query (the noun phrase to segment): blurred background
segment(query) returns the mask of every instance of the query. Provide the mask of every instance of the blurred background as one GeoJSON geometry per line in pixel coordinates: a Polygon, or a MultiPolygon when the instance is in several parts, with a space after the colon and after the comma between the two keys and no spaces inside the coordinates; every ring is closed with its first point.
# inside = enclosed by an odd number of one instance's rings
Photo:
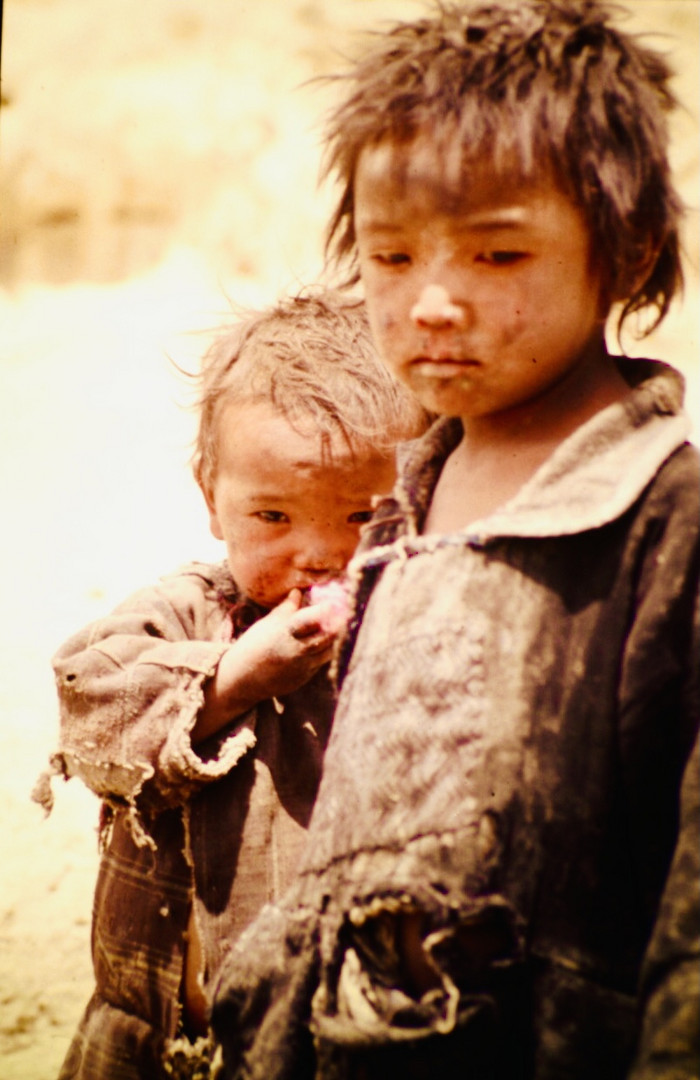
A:
{"type": "MultiPolygon", "coordinates": [[[[206,516],[188,466],[193,427],[189,387],[174,365],[193,369],[214,327],[231,317],[232,305],[263,305],[321,275],[324,227],[333,192],[318,185],[320,124],[332,99],[331,87],[308,81],[339,69],[361,30],[424,10],[412,0],[123,0],[4,0],[0,137],[0,496],[3,513],[0,588],[5,621],[0,629],[0,868],[0,1072],[4,1080],[52,1080],[90,990],[89,919],[96,864],[96,802],[75,782],[59,788],[54,813],[47,821],[28,795],[55,742],[56,716],[50,660],[53,650],[72,631],[108,610],[132,590],[192,558],[223,558],[222,546],[208,536],[206,516]]],[[[691,411],[698,416],[698,200],[699,0],[629,0],[621,9],[627,25],[668,54],[677,73],[676,90],[684,106],[673,121],[673,161],[687,214],[687,293],[658,332],[642,345],[626,341],[627,351],[670,360],[688,375],[691,411]]]]}

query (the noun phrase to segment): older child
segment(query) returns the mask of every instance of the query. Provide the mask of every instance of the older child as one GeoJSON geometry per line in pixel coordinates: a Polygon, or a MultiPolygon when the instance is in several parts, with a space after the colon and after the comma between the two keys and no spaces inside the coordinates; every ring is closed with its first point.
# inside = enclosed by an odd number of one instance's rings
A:
{"type": "Polygon", "coordinates": [[[203,988],[227,946],[266,901],[278,897],[295,868],[317,786],[334,701],[326,669],[335,632],[328,601],[304,603],[309,589],[342,576],[377,494],[388,494],[395,480],[395,442],[425,430],[424,411],[376,360],[362,303],[329,293],[288,300],[223,334],[206,357],[201,376],[200,422],[194,469],[209,509],[212,532],[226,543],[227,563],[213,566],[194,564],[131,597],[112,613],[71,638],[54,657],[61,711],[61,746],[52,764],[66,777],[78,776],[103,799],[102,858],[94,906],[93,947],[96,987],[60,1076],[100,1080],[156,1080],[182,1067],[188,1042],[174,1037],[207,1032],[203,988]]]}
{"type": "Polygon", "coordinates": [[[353,256],[364,286],[375,340],[387,365],[441,418],[407,458],[395,495],[381,504],[354,567],[354,615],[338,657],[339,705],[299,878],[282,902],[267,908],[230,954],[213,1016],[230,1077],[416,1077],[561,1080],[698,1076],[697,770],[685,771],[698,724],[698,453],[688,442],[680,376],[663,364],[608,355],[604,334],[607,316],[649,310],[661,320],[680,281],[677,201],[669,176],[664,115],[672,103],[665,61],[616,27],[596,0],[519,0],[518,4],[440,5],[434,16],[394,27],[353,70],[350,90],[331,121],[330,160],[343,185],[330,235],[340,256],[353,256]]]}

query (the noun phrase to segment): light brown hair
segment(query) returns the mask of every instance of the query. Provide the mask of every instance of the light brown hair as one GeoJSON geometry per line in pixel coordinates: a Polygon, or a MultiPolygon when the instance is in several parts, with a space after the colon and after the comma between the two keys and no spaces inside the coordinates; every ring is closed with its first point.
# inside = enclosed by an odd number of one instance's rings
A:
{"type": "Polygon", "coordinates": [[[199,422],[192,467],[200,487],[209,488],[216,471],[217,427],[222,406],[233,401],[242,403],[263,401],[271,403],[291,424],[306,432],[311,425],[328,448],[334,436],[341,435],[352,450],[372,449],[391,454],[397,442],[422,434],[429,419],[421,404],[387,371],[375,352],[363,301],[342,291],[320,290],[282,300],[268,310],[247,312],[234,325],[223,330],[206,353],[197,377],[199,422]]]}

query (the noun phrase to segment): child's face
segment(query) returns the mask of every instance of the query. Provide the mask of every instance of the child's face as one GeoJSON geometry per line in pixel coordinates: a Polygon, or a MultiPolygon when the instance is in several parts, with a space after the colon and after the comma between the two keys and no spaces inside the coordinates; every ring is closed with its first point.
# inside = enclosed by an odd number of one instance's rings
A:
{"type": "Polygon", "coordinates": [[[357,545],[360,525],[370,519],[373,495],[390,493],[395,479],[395,461],[377,453],[359,450],[353,457],[341,437],[331,443],[332,458],[322,455],[320,436],[299,434],[282,415],[266,403],[242,404],[232,403],[223,407],[218,423],[217,468],[211,490],[204,493],[209,507],[212,533],[226,543],[229,567],[235,581],[246,596],[266,608],[277,606],[293,588],[302,588],[337,577],[345,568],[357,545]]]}
{"type": "Polygon", "coordinates": [[[591,267],[589,236],[581,213],[548,179],[531,185],[497,178],[487,167],[450,181],[430,136],[421,136],[408,145],[386,142],[364,148],[355,175],[355,226],[362,278],[375,341],[387,364],[429,410],[466,419],[501,414],[547,395],[581,362],[599,362],[602,353],[604,318],[600,277],[591,267]]]}

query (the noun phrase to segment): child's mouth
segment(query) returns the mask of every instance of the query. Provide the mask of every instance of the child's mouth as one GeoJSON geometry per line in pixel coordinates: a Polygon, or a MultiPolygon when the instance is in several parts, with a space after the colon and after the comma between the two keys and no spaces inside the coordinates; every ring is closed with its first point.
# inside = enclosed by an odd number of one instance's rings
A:
{"type": "Polygon", "coordinates": [[[465,371],[479,366],[479,362],[473,359],[466,358],[446,357],[433,358],[422,356],[411,361],[410,367],[413,372],[428,378],[448,378],[457,375],[464,375],[465,371]]]}

